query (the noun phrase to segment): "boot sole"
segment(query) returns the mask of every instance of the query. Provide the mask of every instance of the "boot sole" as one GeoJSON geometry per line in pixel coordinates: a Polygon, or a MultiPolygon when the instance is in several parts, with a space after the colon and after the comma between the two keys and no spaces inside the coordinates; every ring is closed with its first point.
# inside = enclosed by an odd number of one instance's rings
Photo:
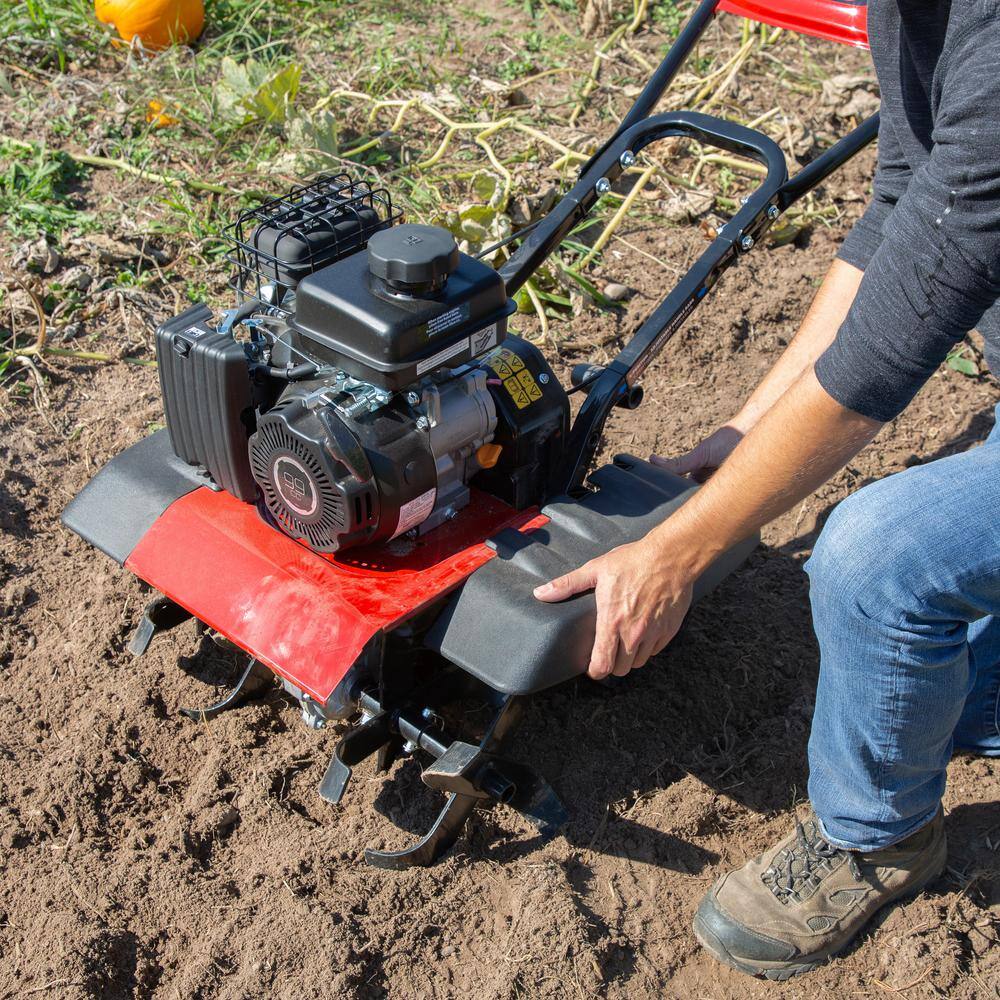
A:
{"type": "Polygon", "coordinates": [[[811,971],[831,960],[850,946],[878,914],[888,907],[910,899],[920,894],[928,884],[941,875],[946,865],[946,857],[915,885],[908,887],[897,895],[888,899],[871,914],[853,937],[836,947],[791,961],[764,962],[738,958],[730,954],[720,940],[705,925],[697,913],[694,919],[693,930],[700,944],[718,961],[750,976],[781,982],[811,971]]]}

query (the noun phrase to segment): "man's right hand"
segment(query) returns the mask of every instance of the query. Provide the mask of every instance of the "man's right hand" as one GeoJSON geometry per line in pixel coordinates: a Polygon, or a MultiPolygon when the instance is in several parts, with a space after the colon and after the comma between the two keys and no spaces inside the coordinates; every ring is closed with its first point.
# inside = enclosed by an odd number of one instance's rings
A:
{"type": "Polygon", "coordinates": [[[704,482],[720,467],[744,436],[744,432],[731,424],[727,424],[717,430],[687,453],[673,458],[668,458],[652,455],[650,459],[651,463],[678,475],[687,476],[699,483],[704,482]]]}

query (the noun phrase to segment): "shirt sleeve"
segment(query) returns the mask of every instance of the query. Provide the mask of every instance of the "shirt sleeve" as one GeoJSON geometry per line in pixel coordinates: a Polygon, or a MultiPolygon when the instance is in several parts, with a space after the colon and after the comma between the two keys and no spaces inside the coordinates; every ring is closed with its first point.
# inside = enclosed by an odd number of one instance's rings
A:
{"type": "Polygon", "coordinates": [[[883,239],[885,223],[896,204],[906,191],[912,176],[912,172],[888,118],[883,113],[878,136],[878,162],[873,185],[873,196],[864,213],[857,221],[841,246],[837,257],[864,271],[883,239]]]}
{"type": "Polygon", "coordinates": [[[832,345],[815,364],[816,377],[831,396],[846,407],[880,422],[896,417],[945,358],[949,349],[977,324],[984,312],[1000,298],[1000,75],[997,71],[997,24],[989,24],[957,41],[942,83],[929,161],[915,171],[883,224],[884,236],[870,260],[853,304],[832,345]]]}

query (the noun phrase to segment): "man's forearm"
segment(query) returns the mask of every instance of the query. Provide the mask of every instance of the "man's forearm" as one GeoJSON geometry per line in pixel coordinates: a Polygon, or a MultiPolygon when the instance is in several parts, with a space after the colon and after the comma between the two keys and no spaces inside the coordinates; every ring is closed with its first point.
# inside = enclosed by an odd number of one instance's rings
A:
{"type": "Polygon", "coordinates": [[[810,368],[833,341],[851,306],[864,273],[852,265],[837,259],[829,269],[795,338],[731,423],[745,435],[803,373],[810,368]]]}
{"type": "Polygon", "coordinates": [[[717,555],[788,510],[822,484],[875,436],[882,424],[842,407],[821,387],[810,365],[756,424],[714,476],[681,509],[647,537],[647,541],[662,549],[664,557],[681,564],[691,579],[705,569],[717,555]]]}

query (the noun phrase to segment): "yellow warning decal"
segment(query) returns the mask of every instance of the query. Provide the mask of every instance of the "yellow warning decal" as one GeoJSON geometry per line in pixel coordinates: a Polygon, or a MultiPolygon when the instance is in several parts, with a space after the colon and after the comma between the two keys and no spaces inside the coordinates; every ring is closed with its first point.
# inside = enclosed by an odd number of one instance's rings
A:
{"type": "Polygon", "coordinates": [[[523,409],[542,397],[542,392],[531,372],[517,354],[505,348],[500,348],[489,355],[486,360],[490,368],[503,383],[506,390],[518,409],[523,409]]]}
{"type": "Polygon", "coordinates": [[[541,398],[542,394],[541,390],[538,386],[531,372],[525,368],[519,372],[517,379],[523,389],[528,395],[532,402],[541,398]]]}
{"type": "Polygon", "coordinates": [[[490,367],[503,381],[525,368],[524,363],[518,355],[506,348],[502,348],[489,355],[488,362],[490,367]]]}

